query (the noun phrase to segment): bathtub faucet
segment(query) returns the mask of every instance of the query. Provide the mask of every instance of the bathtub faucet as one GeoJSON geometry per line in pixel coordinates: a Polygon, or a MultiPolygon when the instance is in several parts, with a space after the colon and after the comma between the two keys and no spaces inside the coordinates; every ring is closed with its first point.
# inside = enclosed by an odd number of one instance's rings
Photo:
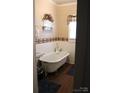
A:
{"type": "Polygon", "coordinates": [[[60,48],[59,50],[61,53],[62,49],[62,48],[60,48]]]}
{"type": "Polygon", "coordinates": [[[58,45],[58,43],[56,43],[56,46],[54,50],[55,52],[60,51],[62,51],[62,47],[61,49],[58,45]]]}

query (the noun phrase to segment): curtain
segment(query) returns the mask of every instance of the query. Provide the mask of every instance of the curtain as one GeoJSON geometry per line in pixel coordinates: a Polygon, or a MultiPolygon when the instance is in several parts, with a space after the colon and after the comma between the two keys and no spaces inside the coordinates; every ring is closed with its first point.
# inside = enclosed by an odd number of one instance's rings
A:
{"type": "Polygon", "coordinates": [[[76,16],[72,15],[68,15],[67,20],[67,24],[68,24],[72,21],[76,21],[76,16]]]}

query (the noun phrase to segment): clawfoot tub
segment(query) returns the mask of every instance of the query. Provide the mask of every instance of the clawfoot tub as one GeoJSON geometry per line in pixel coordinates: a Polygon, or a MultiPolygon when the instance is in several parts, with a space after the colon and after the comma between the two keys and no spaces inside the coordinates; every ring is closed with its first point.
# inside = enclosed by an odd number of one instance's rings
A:
{"type": "Polygon", "coordinates": [[[42,62],[42,65],[46,72],[51,73],[57,71],[57,69],[61,68],[60,67],[66,63],[67,59],[67,58],[69,55],[69,53],[65,51],[60,51],[62,52],[57,51],[59,52],[52,52],[45,54],[38,59],[42,62]]]}

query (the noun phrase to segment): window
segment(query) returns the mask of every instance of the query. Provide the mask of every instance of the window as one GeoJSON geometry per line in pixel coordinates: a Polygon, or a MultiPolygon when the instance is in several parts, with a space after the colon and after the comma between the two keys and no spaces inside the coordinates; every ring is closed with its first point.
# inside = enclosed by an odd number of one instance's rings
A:
{"type": "Polygon", "coordinates": [[[69,40],[75,40],[76,38],[76,16],[70,15],[69,15],[67,19],[68,25],[68,29],[69,31],[68,36],[69,40]]]}
{"type": "Polygon", "coordinates": [[[69,24],[69,39],[76,39],[76,21],[71,21],[69,24]]]}

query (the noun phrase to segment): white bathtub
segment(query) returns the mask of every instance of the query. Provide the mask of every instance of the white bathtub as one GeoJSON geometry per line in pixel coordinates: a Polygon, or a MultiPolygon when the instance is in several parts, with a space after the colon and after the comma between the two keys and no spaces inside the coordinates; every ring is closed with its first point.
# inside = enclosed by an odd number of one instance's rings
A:
{"type": "Polygon", "coordinates": [[[44,68],[46,72],[50,73],[54,72],[64,64],[65,64],[66,61],[68,56],[69,56],[69,53],[64,51],[60,51],[62,52],[52,52],[45,54],[38,59],[42,62],[43,68],[44,68]]]}

